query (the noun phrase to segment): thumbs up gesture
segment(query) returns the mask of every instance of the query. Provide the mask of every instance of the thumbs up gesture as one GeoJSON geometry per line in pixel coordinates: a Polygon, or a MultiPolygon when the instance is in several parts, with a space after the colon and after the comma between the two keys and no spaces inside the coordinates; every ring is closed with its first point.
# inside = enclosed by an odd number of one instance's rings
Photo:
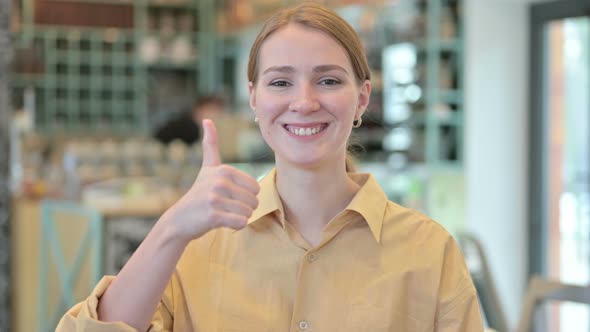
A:
{"type": "Polygon", "coordinates": [[[218,148],[218,140],[216,128],[212,121],[205,119],[203,123],[203,139],[202,144],[203,160],[201,169],[195,181],[189,190],[171,207],[165,212],[163,216],[173,228],[175,234],[187,241],[198,238],[214,228],[223,227],[228,227],[236,230],[245,227],[248,219],[258,204],[257,194],[260,188],[258,182],[251,176],[231,166],[222,164],[218,148]]]}

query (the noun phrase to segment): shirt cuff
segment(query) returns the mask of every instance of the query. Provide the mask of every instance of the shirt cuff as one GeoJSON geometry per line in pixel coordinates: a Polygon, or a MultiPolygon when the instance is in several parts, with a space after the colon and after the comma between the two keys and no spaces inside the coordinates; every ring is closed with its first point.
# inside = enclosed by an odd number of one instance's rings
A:
{"type": "Polygon", "coordinates": [[[122,322],[107,322],[99,321],[97,310],[100,298],[108,288],[115,277],[113,276],[104,276],[96,286],[89,297],[84,301],[77,304],[64,315],[56,328],[56,332],[66,332],[75,331],[98,332],[105,331],[120,332],[134,332],[137,330],[122,322]]]}

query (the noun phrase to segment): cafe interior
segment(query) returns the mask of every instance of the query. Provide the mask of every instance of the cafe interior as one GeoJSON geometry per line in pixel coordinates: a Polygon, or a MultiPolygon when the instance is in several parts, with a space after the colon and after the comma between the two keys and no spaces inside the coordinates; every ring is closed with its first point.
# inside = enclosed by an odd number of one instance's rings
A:
{"type": "MultiPolygon", "coordinates": [[[[202,164],[201,132],[197,119],[213,118],[218,129],[221,160],[259,179],[274,168],[274,153],[264,141],[249,104],[247,69],[249,50],[264,20],[278,10],[301,2],[292,0],[0,0],[0,332],[53,331],[68,308],[85,299],[103,275],[116,275],[163,213],[192,185],[202,164]]],[[[328,0],[318,1],[341,15],[360,35],[372,72],[370,105],[360,128],[354,130],[353,154],[360,172],[372,173],[391,201],[427,214],[452,234],[461,248],[474,283],[488,331],[590,332],[590,0],[328,0]]]]}

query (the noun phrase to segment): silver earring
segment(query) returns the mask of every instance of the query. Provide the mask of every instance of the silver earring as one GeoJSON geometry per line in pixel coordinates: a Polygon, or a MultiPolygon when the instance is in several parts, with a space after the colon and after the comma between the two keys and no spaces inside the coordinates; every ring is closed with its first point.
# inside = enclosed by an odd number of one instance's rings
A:
{"type": "Polygon", "coordinates": [[[353,128],[359,128],[362,124],[362,118],[358,118],[360,119],[355,119],[353,122],[353,128]]]}
{"type": "Polygon", "coordinates": [[[255,116],[254,121],[256,123],[258,123],[259,120],[257,116],[255,116]]]}

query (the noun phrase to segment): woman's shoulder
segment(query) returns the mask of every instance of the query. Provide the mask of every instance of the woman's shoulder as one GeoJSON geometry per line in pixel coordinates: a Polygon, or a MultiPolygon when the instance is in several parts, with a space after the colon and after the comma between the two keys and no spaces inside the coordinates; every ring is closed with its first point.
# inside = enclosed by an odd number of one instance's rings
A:
{"type": "Polygon", "coordinates": [[[382,228],[381,247],[384,255],[389,256],[391,261],[400,262],[406,262],[411,270],[425,271],[436,280],[440,280],[439,275],[445,271],[460,279],[468,278],[469,273],[467,269],[458,244],[450,233],[436,221],[422,213],[413,209],[404,207],[392,202],[388,202],[382,228]]]}
{"type": "Polygon", "coordinates": [[[449,242],[454,242],[453,238],[449,232],[439,223],[421,212],[411,208],[405,207],[394,202],[388,201],[385,209],[382,230],[382,239],[385,244],[392,241],[399,243],[409,243],[413,245],[428,244],[430,247],[435,246],[447,246],[449,242]]]}

